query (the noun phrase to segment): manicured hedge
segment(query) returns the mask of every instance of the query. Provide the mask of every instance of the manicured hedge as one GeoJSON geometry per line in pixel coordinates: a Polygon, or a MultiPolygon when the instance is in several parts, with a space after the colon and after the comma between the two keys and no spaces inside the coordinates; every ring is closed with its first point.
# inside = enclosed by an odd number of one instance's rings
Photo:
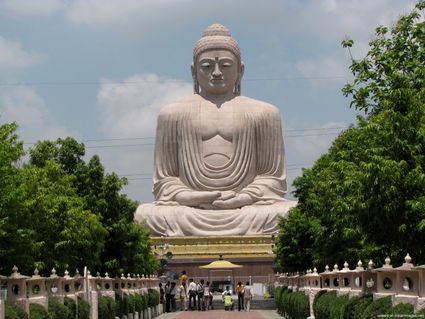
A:
{"type": "Polygon", "coordinates": [[[358,319],[365,310],[372,302],[373,301],[371,296],[365,296],[363,297],[355,297],[351,298],[346,306],[344,315],[344,319],[358,319]]]}
{"type": "Polygon", "coordinates": [[[23,309],[15,305],[14,305],[7,302],[5,304],[5,319],[28,319],[28,316],[23,309]]]}
{"type": "Polygon", "coordinates": [[[48,303],[48,312],[50,316],[51,319],[73,319],[72,314],[69,308],[65,305],[59,302],[57,299],[51,298],[48,303]]]}
{"type": "Polygon", "coordinates": [[[154,289],[148,289],[148,307],[154,307],[158,305],[159,305],[160,297],[160,295],[158,291],[154,289]]]}
{"type": "Polygon", "coordinates": [[[98,300],[98,318],[101,319],[115,319],[115,309],[116,305],[115,300],[109,297],[101,296],[100,296],[98,300]]]}
{"type": "Polygon", "coordinates": [[[279,288],[275,290],[275,298],[278,310],[281,315],[285,316],[286,319],[306,319],[309,315],[309,304],[308,297],[304,293],[300,292],[292,292],[284,288],[279,288]]]}
{"type": "Polygon", "coordinates": [[[50,316],[47,311],[44,307],[38,304],[30,304],[29,309],[29,319],[50,319],[50,316]]]}
{"type": "Polygon", "coordinates": [[[414,309],[413,305],[409,304],[401,303],[394,306],[388,311],[387,310],[386,314],[391,315],[409,315],[414,314],[414,309]]]}
{"type": "Polygon", "coordinates": [[[392,308],[392,304],[390,295],[387,297],[375,300],[366,308],[359,319],[369,319],[374,318],[378,315],[380,315],[385,314],[388,310],[392,308]]]}
{"type": "Polygon", "coordinates": [[[332,292],[326,292],[317,297],[314,304],[314,310],[315,318],[318,319],[330,319],[331,306],[337,297],[335,291],[330,291],[332,292]]]}

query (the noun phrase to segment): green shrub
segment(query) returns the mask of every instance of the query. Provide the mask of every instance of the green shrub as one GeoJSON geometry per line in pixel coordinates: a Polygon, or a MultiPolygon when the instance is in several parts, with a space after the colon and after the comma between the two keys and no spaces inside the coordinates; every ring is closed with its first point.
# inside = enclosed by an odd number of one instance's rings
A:
{"type": "Polygon", "coordinates": [[[140,312],[144,310],[145,309],[144,304],[144,300],[145,300],[140,294],[136,294],[135,296],[134,294],[134,302],[135,312],[140,312]]]}
{"type": "Polygon", "coordinates": [[[425,308],[422,309],[415,314],[419,315],[424,315],[423,317],[425,318],[425,308]]]}
{"type": "Polygon", "coordinates": [[[73,319],[72,314],[68,307],[61,303],[56,299],[52,298],[50,298],[48,304],[48,312],[50,316],[51,319],[73,319]]]}
{"type": "Polygon", "coordinates": [[[122,309],[123,315],[128,315],[129,313],[129,296],[126,294],[124,294],[122,301],[122,309]]]}
{"type": "Polygon", "coordinates": [[[288,319],[306,319],[309,315],[309,304],[308,297],[302,292],[293,292],[286,290],[282,293],[281,300],[282,305],[281,307],[283,316],[288,319]]]}
{"type": "Polygon", "coordinates": [[[373,301],[365,310],[359,319],[371,319],[376,318],[377,315],[384,314],[392,307],[391,298],[390,296],[376,300],[373,301]]]}
{"type": "Polygon", "coordinates": [[[118,294],[116,294],[115,297],[115,301],[116,305],[115,310],[115,315],[120,318],[124,315],[123,310],[123,302],[122,297],[118,294]]]}
{"type": "Polygon", "coordinates": [[[334,291],[330,291],[332,292],[327,292],[323,293],[316,297],[314,305],[314,310],[315,318],[318,319],[329,319],[330,317],[330,313],[331,303],[337,298],[336,296],[336,292],[334,291]]]}
{"type": "Polygon", "coordinates": [[[28,316],[23,309],[15,305],[14,305],[7,302],[5,304],[5,319],[28,319],[28,316]]]}
{"type": "Polygon", "coordinates": [[[148,307],[153,307],[158,305],[159,304],[160,296],[158,291],[150,288],[149,290],[148,288],[148,307]]]}
{"type": "Polygon", "coordinates": [[[371,296],[367,296],[363,297],[357,297],[351,298],[345,308],[344,317],[344,319],[359,319],[361,315],[365,310],[372,302],[373,301],[371,296]]]}
{"type": "Polygon", "coordinates": [[[401,303],[394,306],[385,313],[385,314],[394,315],[407,315],[414,314],[414,309],[413,305],[409,304],[401,303]]]}
{"type": "Polygon", "coordinates": [[[349,302],[349,299],[348,295],[343,295],[345,296],[340,296],[335,298],[335,300],[331,303],[330,304],[330,315],[329,319],[344,319],[344,317],[345,309],[349,302]]]}
{"type": "Polygon", "coordinates": [[[78,318],[81,319],[89,319],[90,315],[90,306],[87,301],[79,297],[78,296],[78,318]]]}
{"type": "Polygon", "coordinates": [[[135,311],[135,296],[131,294],[128,297],[128,313],[134,313],[135,311]]]}
{"type": "Polygon", "coordinates": [[[68,309],[71,313],[71,318],[76,318],[76,301],[74,299],[67,297],[65,297],[64,300],[64,304],[68,309]]]}
{"type": "Polygon", "coordinates": [[[30,304],[29,309],[29,319],[50,319],[50,316],[47,311],[44,307],[38,304],[30,304]]]}
{"type": "Polygon", "coordinates": [[[98,300],[98,318],[101,319],[115,319],[115,300],[109,297],[104,296],[100,296],[98,300]]]}
{"type": "Polygon", "coordinates": [[[274,293],[275,297],[275,301],[277,309],[279,313],[279,314],[283,314],[283,295],[287,288],[282,286],[283,287],[278,287],[276,288],[274,293]]]}

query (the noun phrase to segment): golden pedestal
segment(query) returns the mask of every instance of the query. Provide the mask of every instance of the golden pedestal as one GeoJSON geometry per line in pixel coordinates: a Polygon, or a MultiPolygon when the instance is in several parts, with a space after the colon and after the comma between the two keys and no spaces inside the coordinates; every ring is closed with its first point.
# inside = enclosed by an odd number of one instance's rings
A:
{"type": "Polygon", "coordinates": [[[218,259],[221,255],[224,259],[243,266],[244,267],[234,271],[238,276],[243,277],[253,276],[269,278],[275,272],[273,271],[275,256],[274,251],[274,238],[270,235],[247,235],[245,236],[232,236],[184,237],[152,237],[155,252],[160,258],[164,258],[168,252],[172,252],[172,258],[168,260],[168,268],[179,275],[183,269],[188,273],[189,277],[204,277],[208,274],[207,270],[199,269],[199,266],[207,264],[212,261],[218,259]]]}

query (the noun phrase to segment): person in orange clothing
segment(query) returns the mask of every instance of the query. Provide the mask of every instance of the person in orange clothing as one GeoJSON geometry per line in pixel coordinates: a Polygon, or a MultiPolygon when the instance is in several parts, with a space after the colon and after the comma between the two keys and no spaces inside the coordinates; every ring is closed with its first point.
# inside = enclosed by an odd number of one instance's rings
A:
{"type": "Polygon", "coordinates": [[[235,289],[235,291],[238,297],[238,311],[240,311],[244,309],[244,285],[239,281],[235,289]]]}

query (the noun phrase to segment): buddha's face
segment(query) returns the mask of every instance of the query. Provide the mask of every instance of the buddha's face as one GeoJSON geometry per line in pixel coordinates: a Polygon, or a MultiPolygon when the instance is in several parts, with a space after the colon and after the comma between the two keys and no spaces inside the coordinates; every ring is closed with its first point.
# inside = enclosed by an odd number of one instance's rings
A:
{"type": "Polygon", "coordinates": [[[233,89],[238,79],[240,70],[240,64],[236,56],[231,51],[220,49],[210,50],[202,52],[198,57],[195,68],[196,68],[196,77],[202,92],[215,95],[226,94],[233,91],[233,89]]]}

